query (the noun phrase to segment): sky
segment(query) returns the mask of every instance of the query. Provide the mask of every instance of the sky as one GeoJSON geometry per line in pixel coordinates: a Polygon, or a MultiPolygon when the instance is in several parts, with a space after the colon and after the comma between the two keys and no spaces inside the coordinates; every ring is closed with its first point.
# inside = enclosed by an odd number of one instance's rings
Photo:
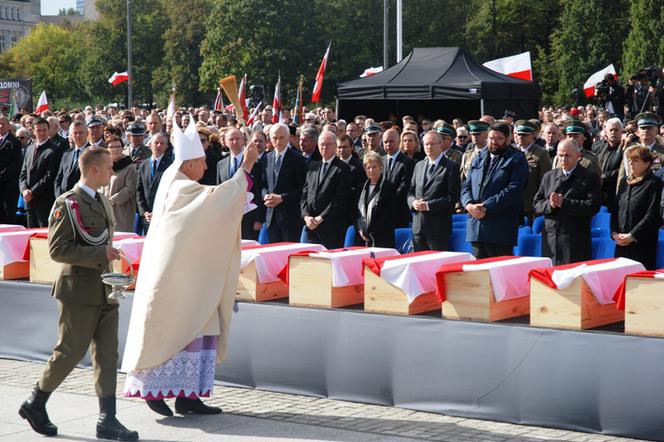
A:
{"type": "Polygon", "coordinates": [[[76,0],[41,0],[41,11],[42,15],[56,15],[59,10],[63,8],[67,9],[71,7],[71,8],[75,8],[76,0]]]}

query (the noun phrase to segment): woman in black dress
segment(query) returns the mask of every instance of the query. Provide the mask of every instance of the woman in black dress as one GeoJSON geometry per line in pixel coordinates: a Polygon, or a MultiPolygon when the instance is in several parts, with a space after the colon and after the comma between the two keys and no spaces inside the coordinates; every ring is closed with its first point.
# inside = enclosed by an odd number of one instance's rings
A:
{"type": "Polygon", "coordinates": [[[611,225],[612,237],[616,243],[615,256],[633,259],[641,262],[646,268],[651,270],[656,268],[658,232],[662,222],[659,212],[659,206],[662,188],[662,181],[654,176],[650,168],[654,159],[653,155],[647,147],[639,146],[626,150],[625,159],[628,164],[628,176],[624,177],[619,184],[614,206],[611,215],[611,225]]]}

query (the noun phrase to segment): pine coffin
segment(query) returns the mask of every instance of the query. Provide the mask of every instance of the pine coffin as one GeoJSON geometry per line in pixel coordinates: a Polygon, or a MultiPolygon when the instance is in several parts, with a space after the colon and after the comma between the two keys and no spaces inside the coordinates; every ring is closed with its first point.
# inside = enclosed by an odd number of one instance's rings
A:
{"type": "Polygon", "coordinates": [[[53,284],[61,272],[62,264],[56,262],[52,260],[49,254],[48,239],[44,238],[32,237],[30,240],[30,250],[29,273],[30,282],[42,284],[53,284]]]}
{"type": "Polygon", "coordinates": [[[325,308],[334,308],[360,304],[364,301],[364,285],[360,284],[341,287],[333,287],[332,264],[329,259],[313,258],[305,256],[290,256],[289,261],[289,305],[325,308]]]}
{"type": "Polygon", "coordinates": [[[625,303],[625,333],[629,334],[664,337],[664,288],[664,279],[659,279],[627,276],[626,280],[625,303]]]}
{"type": "Polygon", "coordinates": [[[280,281],[264,283],[259,283],[256,271],[256,266],[254,261],[244,268],[240,269],[238,284],[236,294],[236,299],[246,301],[258,302],[267,301],[288,297],[288,287],[284,282],[280,281]]]}
{"type": "Polygon", "coordinates": [[[431,311],[439,311],[441,307],[441,303],[436,296],[434,291],[424,293],[416,297],[412,303],[409,303],[409,299],[404,291],[383,279],[374,273],[369,267],[365,266],[364,301],[364,308],[366,312],[391,314],[398,315],[415,315],[431,311]]]}

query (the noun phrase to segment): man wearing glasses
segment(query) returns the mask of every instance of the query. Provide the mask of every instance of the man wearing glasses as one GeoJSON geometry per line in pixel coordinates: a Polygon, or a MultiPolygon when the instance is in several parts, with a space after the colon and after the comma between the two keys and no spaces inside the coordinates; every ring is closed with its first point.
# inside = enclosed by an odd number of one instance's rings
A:
{"type": "Polygon", "coordinates": [[[469,137],[468,130],[463,126],[456,128],[456,137],[455,141],[456,145],[461,152],[465,152],[469,141],[469,137]]]}
{"type": "Polygon", "coordinates": [[[18,180],[22,164],[22,149],[21,144],[17,138],[10,132],[11,124],[9,120],[6,116],[2,115],[0,118],[0,224],[11,224],[15,223],[15,216],[19,192],[18,180]]]}

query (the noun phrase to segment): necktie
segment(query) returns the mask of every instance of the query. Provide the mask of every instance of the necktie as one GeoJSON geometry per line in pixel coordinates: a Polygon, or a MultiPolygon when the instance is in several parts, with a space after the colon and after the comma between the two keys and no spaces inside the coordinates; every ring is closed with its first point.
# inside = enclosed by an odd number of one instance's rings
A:
{"type": "Polygon", "coordinates": [[[388,160],[388,172],[391,172],[393,163],[393,158],[390,157],[388,160]]]}
{"type": "Polygon", "coordinates": [[[319,178],[319,182],[320,184],[323,180],[325,176],[329,163],[325,162],[324,161],[321,170],[321,172],[319,178]]]}
{"type": "Polygon", "coordinates": [[[231,165],[230,175],[231,177],[234,176],[234,175],[237,170],[237,157],[234,157],[231,165]]]}
{"type": "Polygon", "coordinates": [[[78,161],[80,153],[80,149],[75,149],[73,156],[72,167],[72,169],[76,169],[78,166],[78,161]]]}
{"type": "Polygon", "coordinates": [[[153,159],[151,162],[152,164],[151,176],[154,177],[156,173],[157,167],[157,161],[153,159]]]}
{"type": "Polygon", "coordinates": [[[39,144],[35,144],[34,154],[33,159],[34,161],[39,155],[41,146],[39,144]]]}
{"type": "Polygon", "coordinates": [[[426,185],[431,178],[436,168],[435,163],[432,163],[429,167],[425,175],[425,177],[424,184],[426,185]]]}
{"type": "Polygon", "coordinates": [[[278,176],[281,165],[282,160],[281,155],[278,155],[277,153],[274,166],[274,180],[276,185],[276,180],[278,176]]]}

